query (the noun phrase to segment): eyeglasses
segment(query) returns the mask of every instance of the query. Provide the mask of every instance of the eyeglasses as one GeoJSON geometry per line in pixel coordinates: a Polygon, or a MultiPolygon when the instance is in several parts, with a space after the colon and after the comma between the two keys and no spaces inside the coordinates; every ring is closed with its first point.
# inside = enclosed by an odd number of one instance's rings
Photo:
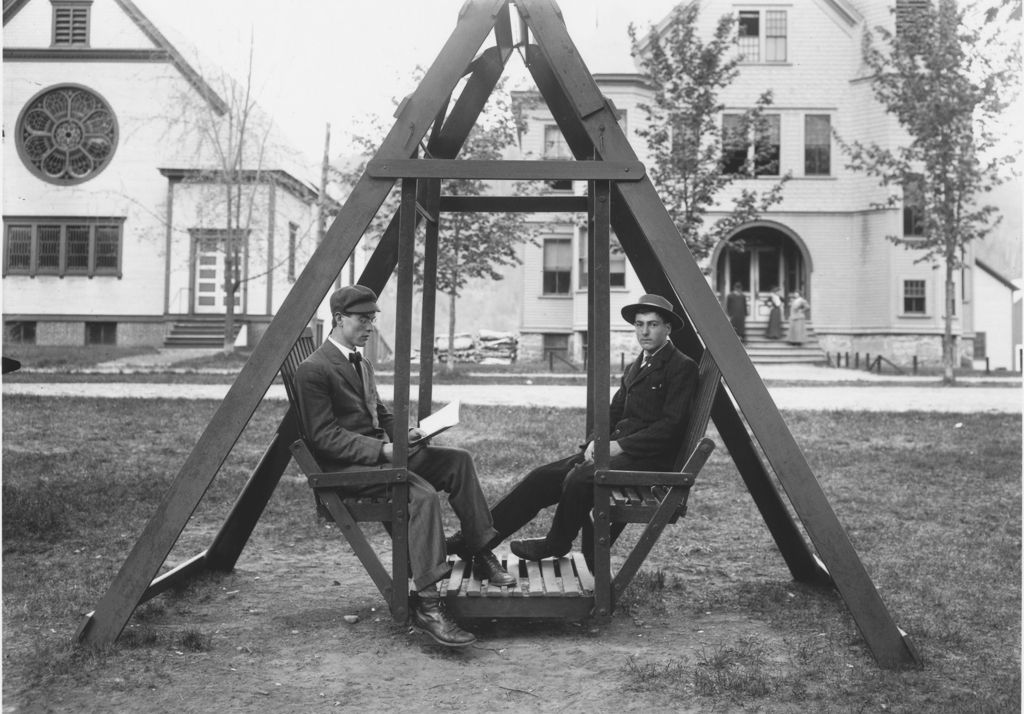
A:
{"type": "Polygon", "coordinates": [[[377,323],[377,316],[369,317],[352,314],[342,313],[343,316],[356,319],[361,327],[369,327],[377,323]]]}

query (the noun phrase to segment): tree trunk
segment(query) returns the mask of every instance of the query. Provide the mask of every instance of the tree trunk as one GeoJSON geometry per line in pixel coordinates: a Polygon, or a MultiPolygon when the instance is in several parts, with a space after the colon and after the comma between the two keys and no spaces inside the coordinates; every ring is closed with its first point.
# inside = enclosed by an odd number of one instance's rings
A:
{"type": "Polygon", "coordinates": [[[956,352],[954,338],[952,332],[952,324],[955,305],[955,285],[953,279],[953,262],[947,255],[946,265],[944,330],[943,339],[943,384],[955,384],[956,352]]]}
{"type": "Polygon", "coordinates": [[[446,372],[450,374],[454,372],[455,358],[455,351],[454,342],[456,319],[456,292],[453,287],[449,294],[448,348],[448,358],[446,364],[446,372]]]}

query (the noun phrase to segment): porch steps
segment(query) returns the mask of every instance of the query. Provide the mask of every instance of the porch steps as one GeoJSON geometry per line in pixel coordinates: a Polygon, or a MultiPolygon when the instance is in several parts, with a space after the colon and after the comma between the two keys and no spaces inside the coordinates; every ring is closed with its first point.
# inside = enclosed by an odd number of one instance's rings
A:
{"type": "MultiPolygon", "coordinates": [[[[209,316],[191,316],[178,319],[173,323],[171,331],[164,341],[164,347],[200,347],[221,348],[224,343],[224,335],[225,315],[211,315],[209,316]]],[[[241,324],[236,315],[233,336],[237,337],[241,324]]]]}
{"type": "Polygon", "coordinates": [[[748,320],[746,327],[746,340],[745,344],[748,355],[754,364],[823,364],[827,362],[827,356],[820,346],[811,323],[807,322],[807,341],[800,345],[792,345],[785,341],[788,330],[788,322],[783,322],[783,338],[776,340],[769,340],[765,335],[767,328],[767,321],[758,321],[748,320]]]}

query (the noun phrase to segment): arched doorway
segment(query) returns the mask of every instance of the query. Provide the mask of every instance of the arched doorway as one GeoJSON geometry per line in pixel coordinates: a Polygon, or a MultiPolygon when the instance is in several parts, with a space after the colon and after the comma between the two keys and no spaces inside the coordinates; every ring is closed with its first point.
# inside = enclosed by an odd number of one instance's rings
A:
{"type": "Polygon", "coordinates": [[[797,235],[780,224],[764,221],[742,227],[726,242],[718,246],[712,260],[715,266],[716,290],[723,299],[735,283],[741,284],[750,302],[748,315],[755,320],[767,317],[767,308],[761,309],[767,296],[774,287],[779,287],[785,297],[797,289],[806,297],[810,288],[811,261],[805,245],[797,235]]]}

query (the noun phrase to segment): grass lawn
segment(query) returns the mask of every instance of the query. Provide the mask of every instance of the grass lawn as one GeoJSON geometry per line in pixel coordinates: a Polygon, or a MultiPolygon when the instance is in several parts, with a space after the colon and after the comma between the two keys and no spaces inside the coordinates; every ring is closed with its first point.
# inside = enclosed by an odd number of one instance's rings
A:
{"type": "MultiPolygon", "coordinates": [[[[1021,422],[1020,416],[800,412],[786,419],[894,618],[907,631],[926,662],[920,671],[879,671],[839,596],[793,583],[727,453],[720,445],[694,488],[687,519],[666,531],[614,618],[652,623],[755,618],[765,630],[737,634],[691,658],[638,649],[621,663],[617,682],[640,702],[665,691],[699,711],[901,711],[999,712],[1020,710],[1021,422]]],[[[3,399],[3,628],[5,702],[40,706],[53,692],[95,691],[99,707],[106,687],[131,688],[143,669],[158,680],[164,667],[187,667],[188,651],[224,652],[222,635],[194,631],[188,623],[191,607],[222,587],[200,584],[183,595],[167,594],[141,607],[132,620],[143,623],[156,610],[180,626],[135,630],[107,652],[87,652],[69,645],[81,614],[95,607],[216,407],[216,402],[10,398],[3,399]]],[[[576,445],[585,419],[581,410],[463,407],[463,422],[450,439],[473,452],[491,502],[542,458],[562,456],[576,445]]],[[[282,404],[262,405],[172,553],[169,566],[205,548],[263,450],[283,412],[282,404]]],[[[288,553],[310,544],[337,547],[336,536],[315,523],[305,481],[291,465],[253,537],[254,547],[288,553]]],[[[280,642],[258,643],[271,658],[280,642]]],[[[547,518],[523,532],[538,535],[547,518]]]]}
{"type": "Polygon", "coordinates": [[[124,357],[156,353],[157,349],[153,347],[122,347],[110,345],[55,346],[40,346],[5,342],[3,346],[3,355],[20,361],[23,367],[42,368],[60,368],[75,369],[91,367],[100,363],[124,357]]]}

